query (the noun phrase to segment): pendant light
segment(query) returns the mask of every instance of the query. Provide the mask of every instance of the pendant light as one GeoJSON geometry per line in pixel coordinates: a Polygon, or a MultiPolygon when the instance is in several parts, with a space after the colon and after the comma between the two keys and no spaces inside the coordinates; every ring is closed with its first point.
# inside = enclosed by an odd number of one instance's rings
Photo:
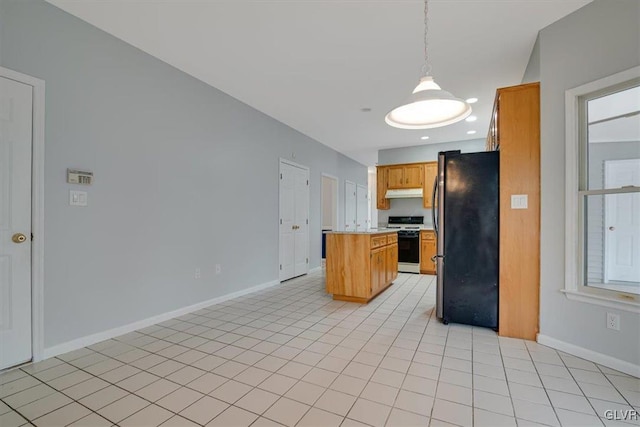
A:
{"type": "Polygon", "coordinates": [[[471,114],[471,106],[463,100],[457,98],[450,93],[441,89],[435,82],[430,74],[430,67],[428,59],[428,45],[427,41],[428,21],[428,0],[424,1],[424,61],[421,80],[405,103],[395,108],[385,116],[385,122],[391,126],[404,129],[429,129],[449,125],[464,119],[471,114]]]}

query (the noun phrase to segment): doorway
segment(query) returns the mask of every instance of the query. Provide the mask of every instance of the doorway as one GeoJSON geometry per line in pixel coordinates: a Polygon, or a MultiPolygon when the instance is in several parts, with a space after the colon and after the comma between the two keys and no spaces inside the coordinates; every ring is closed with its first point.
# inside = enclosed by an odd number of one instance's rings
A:
{"type": "Polygon", "coordinates": [[[355,183],[347,180],[345,183],[345,222],[344,231],[355,231],[357,223],[357,187],[355,183]]]}
{"type": "Polygon", "coordinates": [[[42,357],[42,320],[43,222],[44,120],[44,82],[40,80],[0,67],[0,370],[33,360],[38,362],[42,357]]]}
{"type": "Polygon", "coordinates": [[[356,231],[366,231],[369,227],[369,203],[368,190],[367,186],[365,186],[358,184],[356,187],[356,231]]]}
{"type": "Polygon", "coordinates": [[[306,166],[299,165],[287,160],[280,159],[279,192],[279,257],[280,261],[279,272],[279,280],[284,281],[308,273],[309,267],[309,170],[306,166]]]}

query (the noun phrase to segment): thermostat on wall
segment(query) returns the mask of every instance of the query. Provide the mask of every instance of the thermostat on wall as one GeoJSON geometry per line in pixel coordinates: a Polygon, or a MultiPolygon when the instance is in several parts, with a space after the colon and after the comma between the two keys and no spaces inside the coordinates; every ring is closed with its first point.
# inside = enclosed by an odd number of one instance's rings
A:
{"type": "Polygon", "coordinates": [[[73,169],[67,169],[67,182],[71,184],[78,184],[91,185],[93,180],[93,173],[88,171],[84,171],[73,169]]]}

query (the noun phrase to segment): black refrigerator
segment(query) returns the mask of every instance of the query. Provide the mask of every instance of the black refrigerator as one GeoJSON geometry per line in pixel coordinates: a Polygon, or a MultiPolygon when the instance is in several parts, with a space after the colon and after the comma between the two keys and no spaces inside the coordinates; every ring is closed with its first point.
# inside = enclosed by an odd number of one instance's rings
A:
{"type": "Polygon", "coordinates": [[[498,263],[499,225],[499,151],[463,154],[459,151],[439,152],[438,163],[438,174],[434,183],[434,198],[433,221],[437,239],[436,268],[437,276],[436,315],[445,323],[458,323],[498,329],[499,271],[498,263]]]}

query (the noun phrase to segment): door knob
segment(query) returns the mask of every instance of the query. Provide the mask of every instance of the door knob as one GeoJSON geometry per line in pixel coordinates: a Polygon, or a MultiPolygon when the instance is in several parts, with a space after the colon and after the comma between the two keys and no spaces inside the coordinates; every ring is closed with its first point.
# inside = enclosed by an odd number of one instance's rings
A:
{"type": "Polygon", "coordinates": [[[610,226],[608,229],[611,231],[614,231],[615,229],[615,227],[614,226],[610,226]]]}
{"type": "Polygon", "coordinates": [[[17,244],[25,242],[27,239],[25,235],[21,233],[17,233],[12,236],[12,241],[17,244]]]}

